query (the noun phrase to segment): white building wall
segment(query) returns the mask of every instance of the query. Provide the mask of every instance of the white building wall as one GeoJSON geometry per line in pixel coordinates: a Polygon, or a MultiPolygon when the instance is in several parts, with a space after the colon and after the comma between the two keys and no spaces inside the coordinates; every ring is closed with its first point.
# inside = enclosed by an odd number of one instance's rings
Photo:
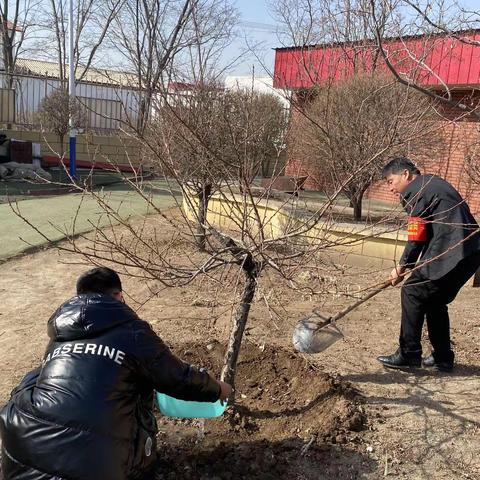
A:
{"type": "Polygon", "coordinates": [[[290,103],[288,99],[289,92],[273,88],[273,79],[269,77],[235,76],[226,76],[225,78],[224,85],[227,90],[235,89],[250,90],[271,94],[278,98],[285,106],[285,108],[289,108],[290,103]]]}
{"type": "MultiPolygon", "coordinates": [[[[113,86],[94,84],[86,82],[78,82],[76,86],[76,94],[79,99],[87,108],[88,127],[107,130],[119,128],[119,119],[126,120],[127,116],[132,121],[136,120],[138,109],[138,95],[135,90],[113,86]]],[[[16,75],[14,88],[15,92],[15,123],[24,124],[32,124],[35,114],[39,111],[42,101],[54,91],[60,88],[61,82],[57,79],[24,75],[16,75]]],[[[2,84],[4,75],[0,71],[0,84],[2,84]]]]}

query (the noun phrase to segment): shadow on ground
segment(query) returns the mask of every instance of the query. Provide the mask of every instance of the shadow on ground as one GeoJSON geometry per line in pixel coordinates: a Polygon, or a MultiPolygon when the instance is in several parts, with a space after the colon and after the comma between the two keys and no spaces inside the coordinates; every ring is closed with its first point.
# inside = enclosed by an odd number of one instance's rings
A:
{"type": "Polygon", "coordinates": [[[303,440],[298,438],[289,438],[282,441],[272,442],[266,440],[248,441],[237,443],[222,443],[204,450],[200,442],[189,451],[178,447],[161,446],[156,471],[155,480],[229,480],[252,479],[273,480],[284,479],[323,480],[360,478],[363,473],[371,472],[377,470],[377,462],[367,456],[343,446],[314,444],[307,447],[303,440]]]}

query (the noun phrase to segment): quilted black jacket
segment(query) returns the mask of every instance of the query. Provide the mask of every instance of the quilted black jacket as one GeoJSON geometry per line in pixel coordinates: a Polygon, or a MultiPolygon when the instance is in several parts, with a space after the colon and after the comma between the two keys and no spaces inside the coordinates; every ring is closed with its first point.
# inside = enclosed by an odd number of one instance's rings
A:
{"type": "Polygon", "coordinates": [[[129,307],[109,296],[94,294],[78,295],[64,303],[48,321],[49,344],[41,367],[29,373],[12,393],[10,400],[0,413],[0,431],[2,438],[2,468],[5,479],[26,480],[68,479],[75,480],[120,480],[138,478],[151,466],[155,455],[156,422],[152,412],[154,389],[184,400],[216,401],[220,393],[219,385],[205,371],[197,369],[177,359],[146,322],[140,320],[129,307]]]}

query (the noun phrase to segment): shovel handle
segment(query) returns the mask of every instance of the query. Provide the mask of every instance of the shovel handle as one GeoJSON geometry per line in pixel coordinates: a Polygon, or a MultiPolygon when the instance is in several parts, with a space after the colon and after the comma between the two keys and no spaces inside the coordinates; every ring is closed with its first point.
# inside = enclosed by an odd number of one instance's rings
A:
{"type": "Polygon", "coordinates": [[[332,323],[340,319],[356,308],[382,291],[388,287],[392,285],[390,279],[389,281],[384,282],[381,286],[371,292],[370,293],[353,304],[347,307],[330,318],[332,323]]]}

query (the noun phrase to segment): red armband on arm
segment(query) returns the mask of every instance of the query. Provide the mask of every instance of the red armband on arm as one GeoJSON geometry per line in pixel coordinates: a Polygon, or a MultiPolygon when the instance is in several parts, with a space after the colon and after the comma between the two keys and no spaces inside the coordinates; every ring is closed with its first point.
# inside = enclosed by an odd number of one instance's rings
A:
{"type": "Polygon", "coordinates": [[[425,242],[427,239],[427,233],[426,222],[423,218],[419,217],[410,216],[408,219],[408,224],[407,228],[408,238],[409,241],[414,241],[425,242]]]}

